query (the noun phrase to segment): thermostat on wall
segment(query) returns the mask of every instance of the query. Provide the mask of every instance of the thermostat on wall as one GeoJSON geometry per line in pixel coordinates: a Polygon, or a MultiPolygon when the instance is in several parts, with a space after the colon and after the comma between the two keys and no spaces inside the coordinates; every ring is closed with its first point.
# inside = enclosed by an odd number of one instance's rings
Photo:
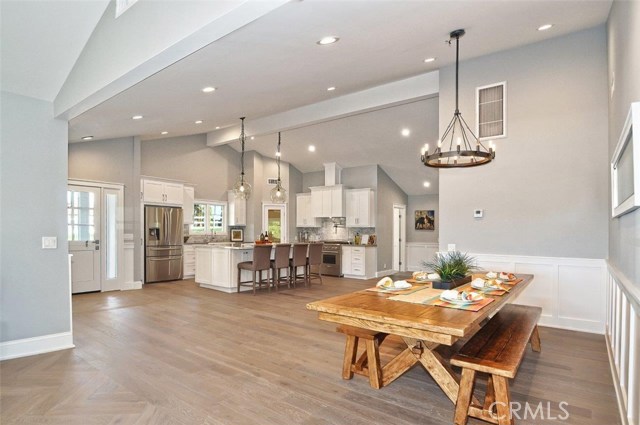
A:
{"type": "Polygon", "coordinates": [[[483,216],[484,210],[482,209],[474,209],[474,218],[482,218],[483,216]]]}

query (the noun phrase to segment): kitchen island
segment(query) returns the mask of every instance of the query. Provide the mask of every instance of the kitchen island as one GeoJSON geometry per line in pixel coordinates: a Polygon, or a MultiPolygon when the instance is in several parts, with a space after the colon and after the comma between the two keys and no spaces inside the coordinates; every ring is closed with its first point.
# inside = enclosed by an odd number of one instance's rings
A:
{"type": "MultiPolygon", "coordinates": [[[[195,281],[202,287],[230,293],[237,291],[237,276],[238,271],[237,264],[246,261],[252,261],[253,253],[253,244],[215,243],[207,244],[195,245],[195,281]]],[[[252,279],[252,272],[243,269],[241,278],[244,281],[252,279]]],[[[240,291],[246,291],[251,290],[251,287],[243,286],[240,291]]]]}

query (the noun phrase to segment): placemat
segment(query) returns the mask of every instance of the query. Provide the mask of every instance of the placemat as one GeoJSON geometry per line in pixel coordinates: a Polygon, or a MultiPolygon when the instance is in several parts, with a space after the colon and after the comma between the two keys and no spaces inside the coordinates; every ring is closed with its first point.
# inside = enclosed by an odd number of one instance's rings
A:
{"type": "Polygon", "coordinates": [[[390,300],[406,302],[420,304],[428,304],[435,299],[439,298],[439,297],[443,290],[435,289],[426,287],[419,290],[409,294],[396,295],[388,298],[390,300]]]}
{"type": "Polygon", "coordinates": [[[398,294],[410,294],[421,290],[426,288],[430,288],[430,286],[420,286],[414,285],[413,287],[405,289],[385,289],[378,287],[374,287],[366,289],[365,291],[375,292],[379,293],[398,294]]]}
{"type": "Polygon", "coordinates": [[[471,284],[465,284],[464,286],[456,288],[456,290],[463,291],[472,292],[480,294],[480,295],[501,296],[508,292],[509,287],[507,290],[501,290],[483,291],[472,287],[471,284]]]}
{"type": "Polygon", "coordinates": [[[440,300],[438,296],[438,298],[432,301],[431,305],[448,308],[457,309],[468,311],[478,312],[489,304],[495,300],[488,297],[476,304],[461,305],[453,304],[440,300]]]}
{"type": "Polygon", "coordinates": [[[412,279],[405,279],[405,281],[411,284],[417,284],[424,285],[430,287],[431,287],[433,283],[430,281],[421,280],[419,281],[415,279],[411,278],[412,279]]]}

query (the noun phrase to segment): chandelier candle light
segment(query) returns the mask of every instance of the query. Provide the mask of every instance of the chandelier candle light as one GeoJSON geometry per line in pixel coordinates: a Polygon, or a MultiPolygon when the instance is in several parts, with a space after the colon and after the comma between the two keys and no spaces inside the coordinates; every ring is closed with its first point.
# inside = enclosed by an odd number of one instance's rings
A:
{"type": "Polygon", "coordinates": [[[245,179],[244,165],[245,143],[245,134],[244,123],[245,117],[241,117],[241,132],[239,140],[241,143],[241,173],[239,177],[234,186],[233,190],[236,198],[241,199],[248,199],[250,196],[252,190],[251,186],[245,179]]]}
{"type": "Polygon", "coordinates": [[[278,132],[278,143],[277,147],[276,158],[278,173],[277,182],[275,187],[271,189],[270,195],[271,199],[274,203],[286,203],[286,189],[283,187],[281,181],[280,168],[281,148],[280,150],[281,142],[281,134],[282,133],[278,132]]]}
{"type": "Polygon", "coordinates": [[[470,167],[487,164],[495,158],[495,147],[491,141],[488,149],[484,146],[469,127],[459,110],[458,102],[459,38],[465,35],[464,28],[450,32],[450,44],[454,38],[456,43],[456,76],[455,81],[456,103],[454,115],[441,138],[437,142],[433,152],[429,154],[429,145],[425,144],[421,151],[421,160],[425,166],[437,168],[447,168],[470,167]],[[448,145],[443,151],[443,144],[448,145]]]}

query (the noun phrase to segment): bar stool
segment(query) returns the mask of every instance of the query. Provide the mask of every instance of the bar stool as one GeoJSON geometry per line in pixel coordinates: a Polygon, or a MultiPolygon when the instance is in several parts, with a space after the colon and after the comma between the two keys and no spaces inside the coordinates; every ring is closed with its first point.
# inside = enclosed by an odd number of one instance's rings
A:
{"type": "Polygon", "coordinates": [[[238,263],[237,291],[240,292],[240,286],[247,286],[251,285],[253,289],[253,296],[256,292],[256,282],[261,289],[263,282],[267,285],[269,292],[271,288],[269,280],[269,273],[271,269],[271,260],[270,260],[272,245],[255,245],[253,252],[253,261],[242,262],[238,263]],[[242,270],[248,270],[253,272],[253,279],[248,281],[241,281],[241,274],[242,270]],[[267,278],[265,281],[262,277],[262,272],[266,270],[267,272],[267,278]],[[256,281],[257,273],[259,278],[256,281]]]}
{"type": "Polygon", "coordinates": [[[292,286],[288,275],[281,277],[281,269],[288,269],[290,265],[290,256],[291,244],[279,244],[275,246],[274,260],[271,260],[272,274],[272,284],[278,291],[280,284],[286,283],[289,289],[292,286]]]}
{"type": "Polygon", "coordinates": [[[295,289],[297,282],[302,282],[306,286],[308,277],[307,260],[307,256],[308,244],[293,244],[293,257],[290,261],[290,279],[291,285],[292,283],[295,289]],[[298,274],[299,267],[303,267],[303,274],[298,274]]]}
{"type": "Polygon", "coordinates": [[[322,255],[323,245],[322,241],[321,243],[313,243],[309,245],[309,255],[307,259],[308,277],[308,282],[310,287],[313,279],[319,280],[320,284],[322,284],[322,278],[320,266],[322,262],[322,255]]]}

